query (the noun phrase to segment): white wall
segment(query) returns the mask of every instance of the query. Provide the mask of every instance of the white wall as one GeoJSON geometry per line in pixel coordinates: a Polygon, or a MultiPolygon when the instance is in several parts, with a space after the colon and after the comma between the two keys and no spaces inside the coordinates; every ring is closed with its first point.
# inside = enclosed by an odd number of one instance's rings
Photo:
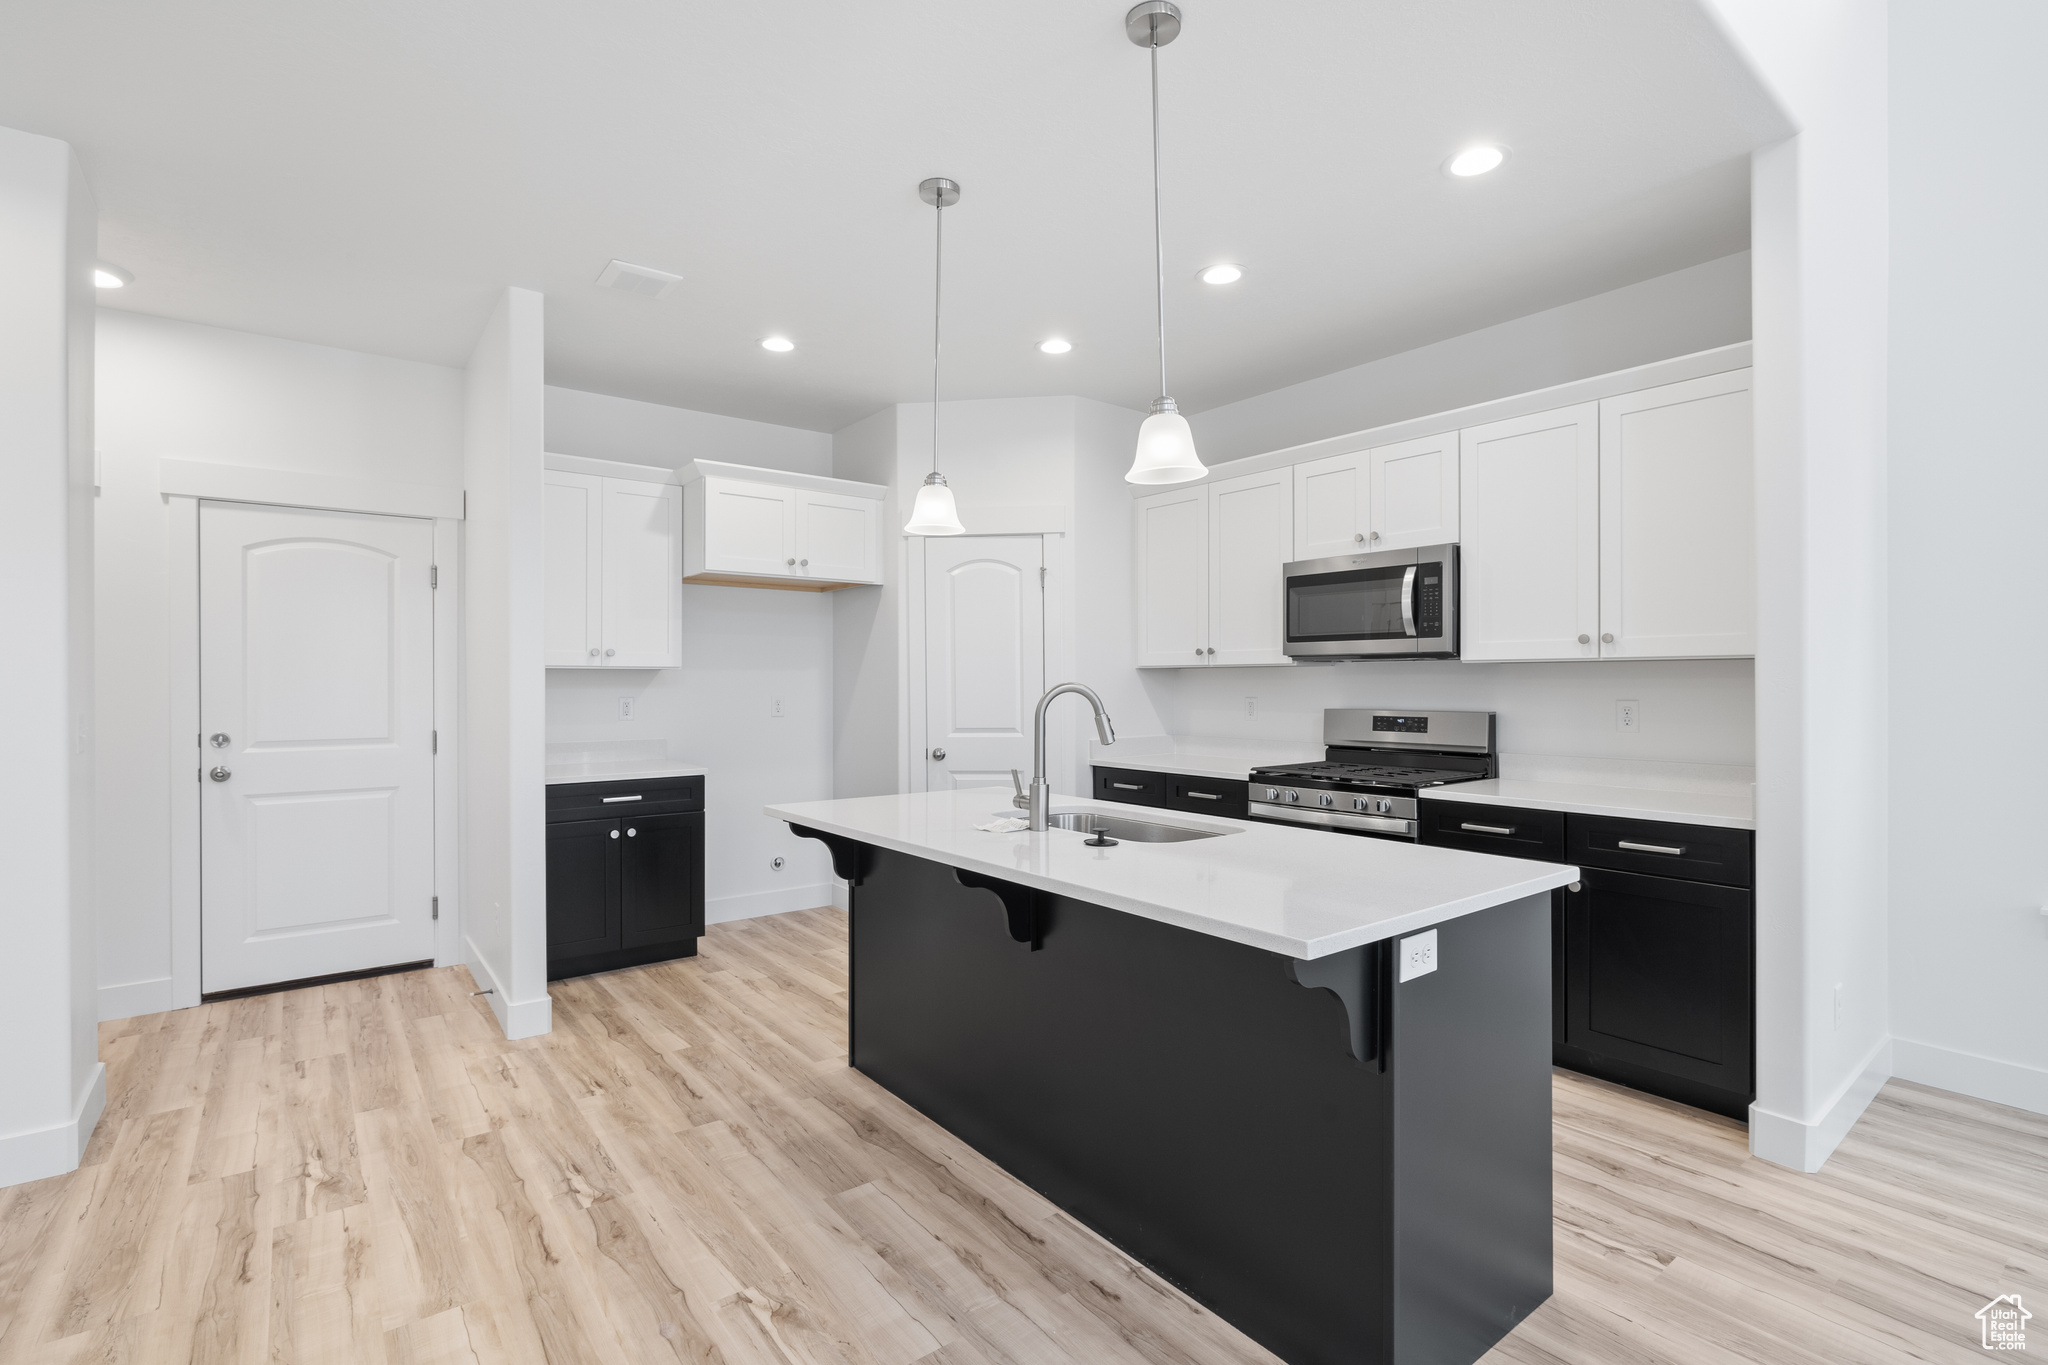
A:
{"type": "Polygon", "coordinates": [[[551,1003],[546,989],[543,362],[543,299],[533,291],[509,287],[481,333],[464,377],[464,478],[468,507],[463,528],[462,920],[469,964],[508,1038],[534,1036],[551,1028],[551,1003]]]}
{"type": "Polygon", "coordinates": [[[8,494],[0,500],[0,601],[0,702],[10,719],[0,745],[9,781],[0,802],[0,866],[6,878],[0,917],[6,948],[0,975],[0,1187],[74,1170],[105,1103],[105,1072],[97,1057],[92,908],[93,841],[92,360],[96,205],[72,150],[62,142],[0,128],[0,464],[8,494]]]}
{"type": "Polygon", "coordinates": [[[1750,253],[1743,252],[1205,411],[1190,418],[1204,463],[1208,465],[1617,371],[1657,360],[1732,344],[1750,339],[1750,253]]]}
{"type": "Polygon", "coordinates": [[[2048,274],[2041,263],[2041,225],[2048,220],[2048,181],[2012,171],[2000,148],[2048,130],[2048,93],[2037,59],[2048,47],[2048,10],[2033,0],[1895,0],[1891,7],[1891,543],[1890,737],[1892,810],[1890,991],[1896,1075],[2048,1114],[2048,852],[2048,710],[2042,703],[2048,671],[2048,561],[2040,551],[2048,482],[2039,398],[2048,364],[2048,274]]]}
{"type": "Polygon", "coordinates": [[[97,817],[101,851],[95,876],[100,1018],[119,1018],[171,1008],[169,751],[170,646],[166,624],[167,507],[157,488],[161,458],[456,487],[462,482],[462,371],[103,308],[97,319],[97,434],[103,486],[96,505],[97,699],[97,817]]]}
{"type": "MultiPolygon", "coordinates": [[[[547,727],[549,744],[661,740],[706,768],[706,921],[717,922],[832,903],[829,856],[816,841],[800,839],[761,812],[771,802],[825,799],[833,795],[833,621],[838,599],[874,599],[880,590],[865,587],[829,594],[693,585],[683,585],[683,666],[674,669],[618,670],[550,669],[547,673],[547,727]],[[619,720],[618,702],[634,699],[634,719],[619,720]],[[783,701],[782,717],[771,716],[772,700],[783,701]]],[[[831,474],[831,435],[550,386],[546,392],[547,449],[554,453],[669,467],[701,458],[814,474],[831,474]]]]}
{"type": "Polygon", "coordinates": [[[1707,5],[1798,128],[1797,136],[1755,155],[1752,182],[1759,597],[1758,639],[1757,1096],[1751,1112],[1752,1151],[1797,1169],[1818,1170],[1889,1075],[1887,881],[1886,350],[1888,312],[1887,19],[1883,0],[1788,6],[1776,0],[1707,0],[1707,5]]]}
{"type": "Polygon", "coordinates": [[[890,407],[833,435],[833,476],[885,485],[889,489],[883,509],[883,586],[877,591],[846,591],[833,594],[833,683],[834,795],[841,798],[905,791],[904,633],[900,618],[907,554],[900,528],[907,515],[908,494],[899,490],[899,408],[890,407]]]}

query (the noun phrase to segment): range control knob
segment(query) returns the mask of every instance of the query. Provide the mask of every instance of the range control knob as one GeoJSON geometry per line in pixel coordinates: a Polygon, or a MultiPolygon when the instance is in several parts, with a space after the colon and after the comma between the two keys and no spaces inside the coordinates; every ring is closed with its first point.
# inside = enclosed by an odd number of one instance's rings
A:
{"type": "Polygon", "coordinates": [[[1319,795],[1319,804],[1327,808],[1335,805],[1335,797],[1327,792],[1319,795]]]}
{"type": "Polygon", "coordinates": [[[1299,798],[1298,792],[1292,789],[1287,789],[1282,792],[1282,799],[1287,802],[1291,803],[1298,802],[1299,798]]]}
{"type": "Polygon", "coordinates": [[[1275,788],[1269,787],[1265,789],[1264,800],[1271,802],[1279,801],[1279,791],[1275,788]]]}
{"type": "Polygon", "coordinates": [[[1384,814],[1390,812],[1392,808],[1392,803],[1391,799],[1381,798],[1376,801],[1376,810],[1380,813],[1384,814]]]}
{"type": "Polygon", "coordinates": [[[1362,812],[1371,810],[1371,803],[1369,799],[1364,797],[1353,797],[1354,809],[1362,812]]]}

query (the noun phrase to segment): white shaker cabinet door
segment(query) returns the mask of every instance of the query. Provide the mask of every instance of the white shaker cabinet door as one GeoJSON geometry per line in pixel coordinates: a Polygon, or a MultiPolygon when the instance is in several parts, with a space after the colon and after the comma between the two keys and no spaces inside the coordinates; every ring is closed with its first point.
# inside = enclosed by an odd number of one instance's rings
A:
{"type": "Polygon", "coordinates": [[[602,659],[602,479],[595,476],[548,470],[545,475],[544,595],[545,599],[544,658],[547,667],[600,666],[602,659]]]}
{"type": "Polygon", "coordinates": [[[1746,369],[1633,393],[1601,402],[1601,655],[1622,658],[1747,656],[1755,653],[1755,569],[1751,376],[1746,369]]]}
{"type": "Polygon", "coordinates": [[[1551,660],[1599,658],[1599,404],[1590,403],[1466,429],[1460,435],[1462,605],[1461,654],[1465,660],[1551,660]]]}
{"type": "Polygon", "coordinates": [[[1205,657],[1209,663],[1220,665],[1290,665],[1284,650],[1284,594],[1282,569],[1293,553],[1294,470],[1290,467],[1213,483],[1209,491],[1209,626],[1205,657]]]}
{"type": "Polygon", "coordinates": [[[705,502],[703,518],[703,572],[761,575],[792,576],[796,568],[796,507],[798,490],[790,487],[724,478],[707,478],[701,481],[705,502]]]}
{"type": "Polygon", "coordinates": [[[681,664],[680,584],[681,578],[681,489],[676,486],[606,478],[603,491],[603,664],[612,667],[673,667],[681,664]]]}
{"type": "Polygon", "coordinates": [[[797,573],[803,577],[841,583],[880,583],[879,503],[871,499],[800,489],[795,491],[797,573]]]}
{"type": "Polygon", "coordinates": [[[1368,470],[1368,451],[1320,458],[1294,467],[1293,511],[1293,560],[1304,560],[1360,553],[1369,548],[1370,523],[1369,508],[1371,477],[1368,470]]]}
{"type": "Polygon", "coordinates": [[[1371,516],[1364,547],[1371,550],[1394,550],[1458,542],[1460,535],[1460,435],[1455,431],[1372,449],[1368,454],[1371,516]]]}
{"type": "Polygon", "coordinates": [[[1209,490],[1208,485],[1145,496],[1135,501],[1135,535],[1137,664],[1141,667],[1186,667],[1206,663],[1208,602],[1209,490]]]}

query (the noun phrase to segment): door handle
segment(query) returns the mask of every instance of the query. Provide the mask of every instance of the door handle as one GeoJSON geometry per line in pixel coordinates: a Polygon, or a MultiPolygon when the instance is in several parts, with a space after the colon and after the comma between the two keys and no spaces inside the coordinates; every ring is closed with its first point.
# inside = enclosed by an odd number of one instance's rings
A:
{"type": "Polygon", "coordinates": [[[942,747],[934,747],[930,752],[930,758],[935,761],[944,761],[947,756],[946,750],[942,747]]]}
{"type": "Polygon", "coordinates": [[[1414,594],[1417,566],[1411,565],[1405,570],[1401,592],[1402,604],[1402,619],[1404,634],[1409,637],[1417,637],[1414,608],[1414,594]]]}
{"type": "Polygon", "coordinates": [[[216,766],[209,770],[209,777],[216,782],[224,782],[230,779],[232,771],[222,766],[216,766]]]}
{"type": "Polygon", "coordinates": [[[1649,844],[1625,840],[1617,840],[1617,848],[1625,850],[1672,856],[1682,856],[1685,851],[1684,846],[1670,846],[1649,844]]]}

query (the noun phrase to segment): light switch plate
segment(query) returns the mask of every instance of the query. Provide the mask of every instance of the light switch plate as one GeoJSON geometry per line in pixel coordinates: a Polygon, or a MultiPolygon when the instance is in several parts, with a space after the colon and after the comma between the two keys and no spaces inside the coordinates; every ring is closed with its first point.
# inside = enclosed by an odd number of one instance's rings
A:
{"type": "Polygon", "coordinates": [[[1399,981],[1404,982],[1437,970],[1437,932],[1432,929],[1400,940],[1399,981]]]}

